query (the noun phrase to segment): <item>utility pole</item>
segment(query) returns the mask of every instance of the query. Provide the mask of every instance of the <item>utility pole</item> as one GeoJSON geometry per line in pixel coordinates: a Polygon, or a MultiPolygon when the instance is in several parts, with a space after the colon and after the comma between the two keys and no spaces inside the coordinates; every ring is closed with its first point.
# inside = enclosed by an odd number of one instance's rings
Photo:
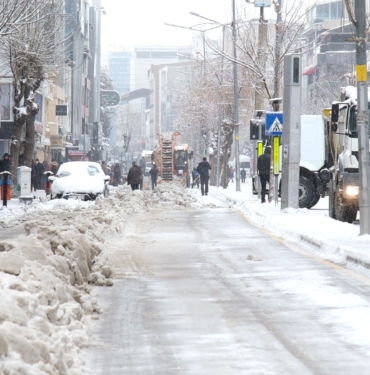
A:
{"type": "Polygon", "coordinates": [[[356,0],[354,4],[355,8],[356,44],[356,67],[357,89],[357,116],[358,138],[359,176],[359,197],[360,219],[360,235],[370,234],[370,174],[369,151],[369,136],[368,103],[367,73],[366,42],[366,9],[365,0],[356,0]]]}
{"type": "MultiPolygon", "coordinates": [[[[257,60],[261,70],[263,73],[265,70],[265,66],[266,58],[264,55],[264,47],[266,43],[266,27],[264,17],[264,6],[260,6],[260,13],[258,33],[258,41],[257,60]]],[[[255,97],[255,114],[258,111],[265,111],[264,98],[262,94],[263,87],[263,83],[260,76],[256,82],[255,97]]],[[[258,140],[255,141],[254,150],[254,155],[253,160],[255,175],[256,176],[255,181],[256,187],[258,194],[258,198],[260,198],[260,181],[257,172],[258,147],[258,141],[262,141],[262,129],[260,124],[259,127],[259,131],[258,140]]]]}
{"type": "Polygon", "coordinates": [[[282,140],[283,147],[282,158],[282,170],[281,209],[289,208],[299,208],[300,149],[300,129],[301,107],[301,55],[298,54],[284,55],[284,99],[283,103],[284,125],[282,140]]]}
{"type": "Polygon", "coordinates": [[[235,167],[236,187],[236,191],[241,191],[240,184],[240,179],[239,146],[239,139],[240,141],[239,132],[239,93],[237,71],[237,65],[236,58],[237,60],[236,41],[237,36],[236,29],[236,13],[235,0],[232,0],[233,14],[232,30],[233,46],[233,84],[234,90],[233,107],[234,121],[235,131],[234,129],[235,137],[235,167]]]}
{"type": "Polygon", "coordinates": [[[222,101],[222,89],[223,79],[224,57],[223,53],[224,53],[225,31],[225,26],[223,26],[222,49],[221,63],[220,86],[220,100],[218,116],[218,122],[219,120],[218,128],[217,149],[217,176],[216,187],[220,187],[220,178],[221,172],[220,163],[221,141],[221,124],[223,120],[222,101]]]}
{"type": "MultiPolygon", "coordinates": [[[[277,0],[276,3],[277,18],[276,21],[276,27],[275,50],[275,56],[274,79],[274,98],[278,98],[279,96],[279,91],[280,66],[281,66],[280,62],[281,40],[281,31],[282,15],[281,11],[283,0],[277,0]]],[[[276,107],[272,107],[274,111],[279,111],[279,100],[276,104],[276,107]]]]}
{"type": "MultiPolygon", "coordinates": [[[[275,7],[276,12],[277,16],[276,20],[275,49],[275,55],[274,78],[274,91],[273,96],[274,100],[270,100],[274,113],[280,111],[280,89],[279,85],[280,81],[280,69],[281,65],[280,61],[281,57],[281,32],[282,14],[281,9],[283,0],[276,0],[275,7]]],[[[277,200],[278,182],[278,176],[272,168],[270,172],[269,197],[270,203],[274,197],[276,204],[277,200]]],[[[274,156],[276,153],[275,147],[277,147],[277,143],[273,142],[272,146],[271,159],[271,165],[275,164],[274,163],[274,156]]]]}

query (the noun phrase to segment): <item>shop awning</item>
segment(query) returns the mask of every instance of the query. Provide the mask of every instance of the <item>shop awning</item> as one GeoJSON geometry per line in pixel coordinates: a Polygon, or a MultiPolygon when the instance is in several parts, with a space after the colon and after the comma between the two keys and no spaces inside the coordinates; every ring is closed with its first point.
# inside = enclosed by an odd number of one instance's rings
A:
{"type": "Polygon", "coordinates": [[[312,64],[313,65],[310,65],[304,68],[302,72],[302,75],[313,75],[315,73],[316,69],[316,65],[312,64]]]}

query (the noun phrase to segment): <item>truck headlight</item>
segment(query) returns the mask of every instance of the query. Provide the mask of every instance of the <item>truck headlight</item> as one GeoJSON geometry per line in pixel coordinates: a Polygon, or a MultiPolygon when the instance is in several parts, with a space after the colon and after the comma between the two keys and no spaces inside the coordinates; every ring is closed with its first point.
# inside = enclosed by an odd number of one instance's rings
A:
{"type": "Polygon", "coordinates": [[[359,187],[357,186],[347,186],[345,191],[347,196],[353,197],[354,196],[359,195],[359,187]]]}

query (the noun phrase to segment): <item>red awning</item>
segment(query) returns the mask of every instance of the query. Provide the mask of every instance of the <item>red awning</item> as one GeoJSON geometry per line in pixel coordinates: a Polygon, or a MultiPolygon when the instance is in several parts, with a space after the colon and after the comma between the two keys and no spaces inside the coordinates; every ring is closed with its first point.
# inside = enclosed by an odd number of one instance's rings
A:
{"type": "Polygon", "coordinates": [[[315,73],[316,69],[316,65],[310,65],[306,67],[303,70],[302,75],[313,75],[315,73]]]}

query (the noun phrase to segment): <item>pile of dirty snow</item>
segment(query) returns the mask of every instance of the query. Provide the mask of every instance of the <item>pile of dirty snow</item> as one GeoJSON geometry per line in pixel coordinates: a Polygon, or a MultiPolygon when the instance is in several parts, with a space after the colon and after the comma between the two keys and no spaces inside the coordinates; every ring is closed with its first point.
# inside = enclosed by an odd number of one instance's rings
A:
{"type": "Polygon", "coordinates": [[[23,205],[2,210],[3,223],[10,227],[24,223],[25,233],[14,239],[0,241],[0,374],[15,375],[75,375],[83,373],[81,349],[89,344],[89,326],[98,318],[99,308],[95,300],[90,294],[90,285],[113,286],[112,275],[108,257],[104,255],[104,240],[113,234],[122,232],[129,217],[138,212],[142,212],[151,208],[175,209],[200,207],[202,205],[184,188],[176,184],[161,184],[153,191],[131,191],[126,185],[111,189],[110,198],[99,198],[94,202],[82,202],[78,200],[56,200],[27,206],[23,205]]]}
{"type": "Polygon", "coordinates": [[[175,209],[188,209],[203,208],[207,207],[209,208],[213,208],[216,206],[212,203],[203,203],[199,202],[195,196],[191,194],[190,190],[185,188],[181,185],[177,183],[163,183],[158,185],[154,190],[150,192],[150,207],[156,208],[175,209]]]}
{"type": "Polygon", "coordinates": [[[92,202],[58,200],[39,205],[37,209],[30,207],[24,210],[25,233],[16,239],[0,241],[0,374],[16,375],[23,374],[41,375],[80,374],[82,365],[80,352],[89,342],[89,326],[99,312],[96,302],[90,295],[90,284],[106,286],[113,285],[110,266],[101,261],[99,257],[103,250],[104,240],[110,233],[122,231],[128,216],[135,212],[145,210],[145,202],[136,194],[118,193],[107,199],[102,198],[92,202]]]}

